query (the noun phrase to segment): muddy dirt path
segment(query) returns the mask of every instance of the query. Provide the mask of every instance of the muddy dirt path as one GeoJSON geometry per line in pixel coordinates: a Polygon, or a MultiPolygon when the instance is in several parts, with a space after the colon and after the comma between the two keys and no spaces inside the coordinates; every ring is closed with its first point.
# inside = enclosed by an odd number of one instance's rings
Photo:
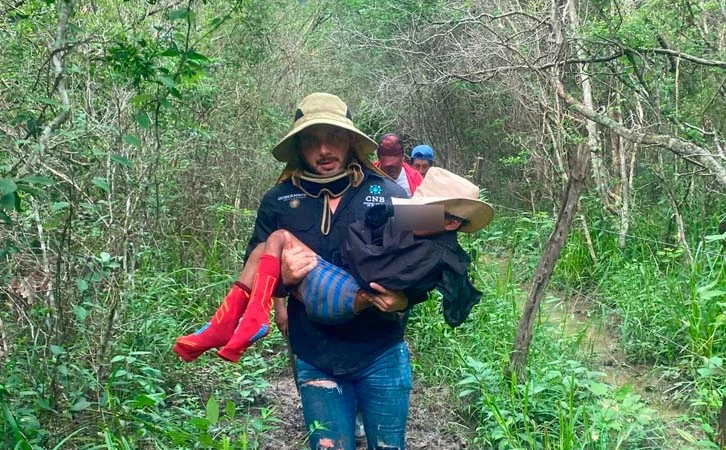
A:
{"type": "Polygon", "coordinates": [[[552,298],[542,303],[542,318],[568,336],[581,336],[580,349],[593,359],[593,368],[605,374],[602,380],[616,388],[630,387],[633,393],[639,395],[648,405],[656,411],[661,419],[666,422],[674,420],[687,413],[687,409],[668,403],[663,380],[653,367],[644,365],[628,365],[625,354],[621,348],[618,337],[610,330],[600,314],[596,312],[592,302],[586,298],[576,296],[568,300],[552,298]]]}
{"type": "MultiPolygon", "coordinates": [[[[468,449],[472,433],[453,409],[446,406],[446,399],[450,398],[450,394],[440,388],[422,386],[420,382],[414,381],[407,432],[407,450],[420,450],[441,448],[468,449]]],[[[287,372],[270,381],[271,386],[265,393],[265,402],[275,406],[275,416],[280,420],[273,429],[265,432],[265,442],[260,448],[264,450],[309,450],[299,399],[291,374],[287,372]]],[[[365,443],[360,441],[357,450],[366,450],[365,443]]]]}
{"type": "MultiPolygon", "coordinates": [[[[605,374],[603,381],[611,385],[616,389],[628,386],[656,411],[659,417],[666,423],[677,420],[688,411],[664,401],[664,383],[652,367],[629,365],[615,335],[610,331],[591,303],[582,297],[569,300],[551,298],[543,303],[542,319],[560,332],[568,336],[582,335],[580,348],[593,359],[593,368],[605,374]]],[[[415,379],[412,395],[407,435],[408,450],[419,450],[439,448],[472,449],[471,440],[474,434],[466,422],[448,402],[452,394],[441,387],[426,386],[415,379]]],[[[261,403],[273,408],[275,420],[271,429],[264,431],[265,441],[259,448],[263,450],[308,450],[308,446],[299,398],[291,373],[287,370],[269,381],[271,385],[265,392],[261,403]]],[[[360,442],[356,450],[366,450],[365,442],[360,442]]]]}

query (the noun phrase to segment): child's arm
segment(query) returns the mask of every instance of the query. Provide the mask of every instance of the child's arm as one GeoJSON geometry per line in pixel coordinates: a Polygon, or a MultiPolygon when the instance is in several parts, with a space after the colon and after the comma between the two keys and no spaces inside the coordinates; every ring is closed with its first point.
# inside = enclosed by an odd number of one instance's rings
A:
{"type": "Polygon", "coordinates": [[[288,337],[288,317],[287,312],[286,299],[282,297],[274,297],[274,320],[276,325],[284,337],[288,337]]]}

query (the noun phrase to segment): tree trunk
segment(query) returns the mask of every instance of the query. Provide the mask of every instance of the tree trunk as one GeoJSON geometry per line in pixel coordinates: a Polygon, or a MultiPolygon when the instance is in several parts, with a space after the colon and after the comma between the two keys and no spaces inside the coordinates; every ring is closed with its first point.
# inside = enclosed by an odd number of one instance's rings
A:
{"type": "MultiPolygon", "coordinates": [[[[611,201],[613,195],[610,191],[609,175],[603,162],[602,153],[602,146],[598,134],[597,123],[591,120],[586,120],[587,138],[587,145],[590,152],[592,172],[603,207],[612,213],[617,215],[617,211],[611,201]]],[[[592,110],[597,110],[593,100],[592,87],[587,64],[582,64],[577,77],[582,93],[582,101],[585,106],[592,110]]],[[[577,13],[577,5],[575,1],[568,1],[567,6],[570,21],[570,25],[575,36],[579,37],[579,21],[577,13]]],[[[584,51],[584,46],[578,44],[576,52],[578,59],[586,60],[587,56],[584,51]]]]}
{"type": "Polygon", "coordinates": [[[717,444],[721,446],[722,449],[726,449],[726,397],[722,398],[722,403],[719,418],[718,428],[719,430],[717,440],[717,444]]]}
{"type": "Polygon", "coordinates": [[[580,219],[588,250],[589,253],[594,265],[597,266],[598,262],[598,258],[592,240],[587,220],[584,215],[580,214],[580,219]]]}
{"type": "Polygon", "coordinates": [[[513,349],[510,358],[510,373],[516,373],[517,379],[522,380],[526,366],[531,342],[534,322],[541,302],[555,265],[559,257],[572,223],[581,192],[584,188],[586,176],[590,160],[590,150],[580,146],[571,161],[571,169],[566,188],[563,195],[554,230],[546,244],[544,252],[535,270],[534,277],[520,321],[513,349]]]}
{"type": "Polygon", "coordinates": [[[693,257],[685,235],[685,226],[679,206],[674,193],[668,184],[668,181],[665,174],[662,155],[658,155],[658,162],[656,170],[656,175],[660,178],[663,190],[671,206],[678,231],[678,240],[679,244],[686,254],[689,263],[693,263],[693,257]]]}

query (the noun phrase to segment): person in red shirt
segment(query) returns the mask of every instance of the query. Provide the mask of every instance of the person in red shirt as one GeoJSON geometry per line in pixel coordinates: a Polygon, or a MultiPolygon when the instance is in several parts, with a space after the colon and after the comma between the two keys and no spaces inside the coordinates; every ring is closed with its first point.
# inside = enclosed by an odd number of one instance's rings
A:
{"type": "Polygon", "coordinates": [[[387,133],[381,139],[377,151],[378,160],[373,164],[385,173],[407,192],[409,198],[414,194],[416,189],[423,181],[423,177],[412,167],[404,161],[404,156],[403,147],[399,136],[393,133],[387,133]]]}

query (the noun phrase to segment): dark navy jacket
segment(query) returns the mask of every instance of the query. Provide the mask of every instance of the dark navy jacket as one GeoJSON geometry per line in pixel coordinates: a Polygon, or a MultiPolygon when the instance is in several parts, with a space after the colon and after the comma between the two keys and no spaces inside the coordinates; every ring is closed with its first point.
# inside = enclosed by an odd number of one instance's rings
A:
{"type": "MultiPolygon", "coordinates": [[[[289,179],[271,188],[264,196],[260,204],[253,234],[247,249],[247,255],[258,244],[266,240],[270,233],[279,229],[287,229],[324,259],[336,265],[342,265],[340,249],[348,234],[348,228],[355,221],[364,220],[366,212],[372,206],[390,203],[391,197],[407,197],[405,191],[393,181],[364,168],[365,178],[359,188],[350,188],[343,196],[333,216],[329,234],[325,237],[320,230],[323,208],[323,198],[311,198],[295,187],[289,179]]],[[[302,302],[290,298],[288,302],[288,322],[290,341],[293,353],[306,362],[333,375],[344,375],[364,368],[386,350],[403,339],[403,325],[397,314],[382,313],[374,307],[364,310],[351,321],[338,325],[325,325],[309,320],[302,302]]]]}
{"type": "Polygon", "coordinates": [[[359,286],[366,287],[371,280],[389,289],[403,291],[409,299],[409,308],[419,301],[426,300],[428,292],[435,288],[443,295],[442,310],[446,322],[453,327],[461,325],[467,318],[474,305],[480,301],[481,293],[472,284],[467,270],[471,260],[457,241],[457,231],[446,231],[419,237],[409,231],[396,229],[392,209],[384,206],[371,208],[365,222],[356,222],[350,226],[350,232],[342,247],[343,268],[358,281],[359,286]]]}

